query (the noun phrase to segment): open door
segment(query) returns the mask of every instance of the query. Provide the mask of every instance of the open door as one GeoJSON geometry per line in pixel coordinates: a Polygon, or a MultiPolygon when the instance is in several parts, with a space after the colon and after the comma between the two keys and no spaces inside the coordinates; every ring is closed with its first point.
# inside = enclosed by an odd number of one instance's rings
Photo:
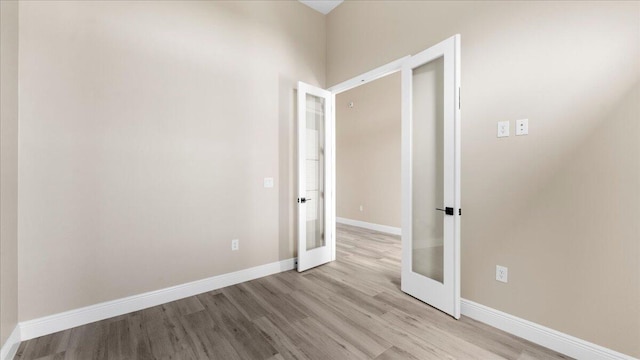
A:
{"type": "Polygon", "coordinates": [[[460,317],[460,119],[460,36],[456,35],[406,60],[402,68],[402,266],[401,287],[404,292],[427,303],[456,318],[460,317]]]}
{"type": "Polygon", "coordinates": [[[332,261],[335,249],[333,188],[334,180],[333,174],[334,152],[334,130],[333,111],[334,95],[328,91],[304,83],[299,81],[297,94],[298,100],[298,200],[298,271],[301,272],[319,265],[332,261]]]}

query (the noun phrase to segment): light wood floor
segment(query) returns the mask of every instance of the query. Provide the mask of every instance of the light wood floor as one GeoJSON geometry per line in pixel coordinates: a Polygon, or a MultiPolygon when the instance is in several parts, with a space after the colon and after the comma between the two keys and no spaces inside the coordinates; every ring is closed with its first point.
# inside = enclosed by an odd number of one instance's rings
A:
{"type": "Polygon", "coordinates": [[[561,355],[467,318],[456,320],[400,292],[400,241],[398,237],[347,226],[338,225],[338,261],[301,273],[290,271],[155,307],[23,342],[15,359],[25,360],[38,359],[188,359],[386,359],[565,359],[561,355]]]}

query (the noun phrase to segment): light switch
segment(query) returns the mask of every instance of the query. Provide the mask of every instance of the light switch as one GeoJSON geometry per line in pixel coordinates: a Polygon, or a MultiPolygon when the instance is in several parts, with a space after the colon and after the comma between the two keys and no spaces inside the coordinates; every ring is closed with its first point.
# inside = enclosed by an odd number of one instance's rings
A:
{"type": "Polygon", "coordinates": [[[274,179],[269,177],[270,178],[264,178],[264,188],[273,188],[274,186],[274,179]]]}
{"type": "Polygon", "coordinates": [[[509,121],[499,121],[497,127],[497,137],[499,138],[504,137],[508,137],[510,133],[510,126],[509,121]]]}
{"type": "Polygon", "coordinates": [[[518,136],[523,135],[527,135],[528,133],[528,119],[523,119],[519,120],[516,120],[516,135],[518,136]]]}

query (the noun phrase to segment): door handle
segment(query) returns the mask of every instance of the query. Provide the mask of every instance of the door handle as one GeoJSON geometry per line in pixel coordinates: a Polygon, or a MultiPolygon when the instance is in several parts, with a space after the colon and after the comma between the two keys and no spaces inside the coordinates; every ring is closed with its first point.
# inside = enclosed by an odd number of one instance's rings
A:
{"type": "Polygon", "coordinates": [[[298,198],[298,203],[306,203],[308,201],[312,200],[311,198],[307,198],[301,197],[303,198],[298,198]]]}
{"type": "Polygon", "coordinates": [[[445,212],[446,215],[450,215],[453,216],[454,214],[454,209],[451,207],[446,207],[445,209],[437,208],[436,209],[436,210],[445,212]]]}

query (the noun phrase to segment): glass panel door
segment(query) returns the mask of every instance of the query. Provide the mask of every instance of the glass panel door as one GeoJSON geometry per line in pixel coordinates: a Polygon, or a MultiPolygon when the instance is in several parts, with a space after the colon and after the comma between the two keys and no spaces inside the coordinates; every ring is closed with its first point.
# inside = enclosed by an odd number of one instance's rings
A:
{"type": "Polygon", "coordinates": [[[333,231],[333,206],[329,196],[332,192],[333,176],[332,168],[333,160],[333,95],[327,91],[304,83],[298,82],[298,239],[298,272],[332,261],[335,242],[333,231]]]}
{"type": "Polygon", "coordinates": [[[325,103],[324,98],[307,94],[306,105],[306,181],[307,185],[306,192],[306,207],[307,211],[306,220],[307,251],[326,245],[325,234],[324,209],[325,200],[324,191],[324,176],[325,160],[324,156],[325,136],[325,103]]]}
{"type": "Polygon", "coordinates": [[[460,65],[459,34],[409,58],[403,65],[402,74],[402,259],[401,287],[403,291],[457,318],[460,314],[459,256],[460,222],[460,118],[459,103],[460,65]]]}
{"type": "Polygon", "coordinates": [[[443,106],[444,88],[443,84],[444,66],[443,56],[413,69],[412,75],[413,90],[412,95],[412,154],[411,158],[413,195],[412,210],[412,271],[420,274],[442,283],[444,274],[443,263],[444,236],[443,213],[434,209],[441,208],[444,203],[444,138],[444,117],[443,106]]]}

